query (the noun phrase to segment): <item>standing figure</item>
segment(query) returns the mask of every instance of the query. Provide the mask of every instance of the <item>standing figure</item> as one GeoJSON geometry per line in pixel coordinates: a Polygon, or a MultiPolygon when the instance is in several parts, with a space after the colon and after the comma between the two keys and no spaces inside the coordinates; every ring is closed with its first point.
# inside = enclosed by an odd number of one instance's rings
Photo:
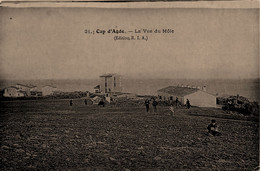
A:
{"type": "Polygon", "coordinates": [[[73,101],[71,99],[70,101],[70,106],[74,105],[73,104],[73,101]]]}
{"type": "Polygon", "coordinates": [[[157,107],[158,103],[154,98],[152,103],[154,112],[157,112],[157,107]]]}
{"type": "Polygon", "coordinates": [[[169,108],[171,112],[171,116],[175,115],[174,114],[174,108],[172,104],[171,104],[170,108],[169,108]]]}
{"type": "Polygon", "coordinates": [[[148,99],[145,100],[146,112],[149,112],[149,108],[150,102],[148,99]]]}
{"type": "Polygon", "coordinates": [[[189,109],[191,107],[189,99],[187,99],[186,103],[186,107],[189,109]]]}
{"type": "Polygon", "coordinates": [[[85,104],[86,106],[87,104],[87,99],[84,100],[85,104]]]}
{"type": "Polygon", "coordinates": [[[222,135],[220,134],[222,133],[218,132],[218,127],[216,123],[216,120],[213,119],[211,122],[211,124],[209,124],[207,128],[208,130],[209,135],[218,136],[222,135]]]}
{"type": "Polygon", "coordinates": [[[177,96],[176,99],[176,107],[178,107],[178,102],[179,104],[178,98],[177,96]]]}

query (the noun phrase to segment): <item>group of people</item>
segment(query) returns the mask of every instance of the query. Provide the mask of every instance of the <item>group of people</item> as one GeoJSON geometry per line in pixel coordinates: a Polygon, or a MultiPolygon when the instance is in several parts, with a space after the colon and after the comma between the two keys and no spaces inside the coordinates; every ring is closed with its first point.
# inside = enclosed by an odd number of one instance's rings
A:
{"type": "MultiPolygon", "coordinates": [[[[176,109],[180,104],[178,97],[176,97],[175,103],[176,109]]],[[[191,106],[189,99],[187,99],[186,102],[186,107],[189,109],[191,106]]],[[[173,105],[172,102],[171,105],[173,105]]]]}
{"type": "MultiPolygon", "coordinates": [[[[158,103],[155,98],[151,98],[150,100],[148,99],[145,100],[146,112],[149,112],[150,110],[150,105],[151,103],[153,107],[153,111],[156,112],[157,112],[157,107],[158,103]]],[[[187,99],[186,102],[186,107],[189,109],[191,106],[189,99],[187,99]]],[[[176,109],[179,105],[179,102],[178,97],[176,97],[175,103],[176,109]]],[[[173,114],[174,112],[174,110],[173,103],[171,103],[170,112],[171,110],[173,114]]]]}
{"type": "MultiPolygon", "coordinates": [[[[216,120],[213,119],[210,124],[209,124],[207,128],[208,132],[208,135],[215,136],[219,136],[222,134],[218,131],[218,127],[216,123],[216,120]]],[[[152,101],[151,103],[153,107],[153,111],[156,112],[157,112],[157,108],[158,102],[153,98],[150,99],[152,100],[147,99],[145,100],[146,112],[149,112],[150,110],[150,101],[152,101]]],[[[171,112],[172,117],[174,114],[174,107],[172,103],[170,107],[171,108],[169,108],[171,112]]],[[[186,107],[189,109],[191,107],[189,99],[187,99],[186,102],[186,107]]],[[[176,108],[177,108],[179,103],[178,98],[176,98],[175,105],[176,103],[176,108]]]]}
{"type": "MultiPolygon", "coordinates": [[[[216,123],[216,120],[213,119],[210,124],[209,124],[207,128],[208,132],[208,135],[216,136],[220,136],[222,134],[218,131],[218,127],[216,123]]],[[[150,100],[151,102],[151,103],[153,107],[153,111],[156,112],[157,112],[157,107],[158,103],[155,98],[154,98],[149,99],[151,100],[147,99],[145,100],[146,112],[149,112],[150,110],[150,100]]],[[[174,113],[174,108],[172,103],[170,107],[171,108],[169,108],[171,112],[172,117],[174,113]]],[[[189,109],[191,106],[189,100],[187,99],[186,103],[186,107],[189,109]]],[[[178,98],[176,98],[176,108],[177,108],[179,103],[178,98]]],[[[105,103],[102,101],[100,101],[99,105],[105,106],[105,103]]],[[[72,100],[68,101],[70,102],[70,106],[74,105],[72,100]]],[[[86,106],[87,104],[87,100],[85,98],[84,102],[86,106]]]]}
{"type": "MultiPolygon", "coordinates": [[[[157,112],[157,107],[158,103],[154,98],[150,99],[152,100],[153,111],[156,112],[157,112]]],[[[149,112],[150,108],[150,100],[148,99],[145,100],[146,112],[149,112]]]]}

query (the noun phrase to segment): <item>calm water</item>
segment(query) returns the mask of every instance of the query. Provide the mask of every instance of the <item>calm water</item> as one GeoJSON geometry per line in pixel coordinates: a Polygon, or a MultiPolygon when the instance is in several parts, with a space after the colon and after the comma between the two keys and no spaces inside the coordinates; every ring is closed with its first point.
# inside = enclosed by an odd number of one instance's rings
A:
{"type": "MultiPolygon", "coordinates": [[[[157,90],[165,87],[170,85],[174,85],[181,84],[185,85],[189,84],[191,86],[206,86],[207,92],[216,95],[220,96],[231,95],[235,95],[239,94],[252,100],[255,100],[259,102],[259,79],[234,80],[203,80],[181,79],[122,79],[123,92],[127,92],[134,93],[142,95],[156,95],[157,90]]],[[[43,85],[55,85],[59,90],[68,92],[75,91],[88,91],[93,92],[93,87],[98,84],[98,80],[92,79],[88,79],[84,80],[30,80],[0,81],[0,89],[13,85],[17,83],[24,84],[30,84],[38,86],[39,90],[43,85]]]]}

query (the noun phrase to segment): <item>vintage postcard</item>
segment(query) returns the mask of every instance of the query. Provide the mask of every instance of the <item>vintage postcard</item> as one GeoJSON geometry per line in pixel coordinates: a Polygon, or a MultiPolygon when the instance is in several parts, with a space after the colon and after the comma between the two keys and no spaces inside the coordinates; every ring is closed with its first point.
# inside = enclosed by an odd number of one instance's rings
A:
{"type": "Polygon", "coordinates": [[[144,2],[80,1],[74,2],[2,1],[0,11],[0,118],[0,129],[1,143],[0,152],[1,170],[167,170],[259,170],[259,5],[259,1],[198,1],[144,2]]]}

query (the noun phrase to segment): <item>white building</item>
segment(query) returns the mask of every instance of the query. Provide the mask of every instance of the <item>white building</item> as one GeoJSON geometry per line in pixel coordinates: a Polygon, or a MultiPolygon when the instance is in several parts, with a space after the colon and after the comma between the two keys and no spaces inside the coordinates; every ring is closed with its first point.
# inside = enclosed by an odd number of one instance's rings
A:
{"type": "Polygon", "coordinates": [[[42,95],[45,96],[49,95],[53,95],[54,92],[57,91],[57,87],[52,86],[48,85],[43,87],[42,88],[42,95]]]}
{"type": "Polygon", "coordinates": [[[24,91],[18,90],[20,89],[14,86],[11,86],[4,89],[4,91],[3,96],[6,97],[22,97],[26,96],[26,92],[24,91]]]}
{"type": "Polygon", "coordinates": [[[19,91],[26,92],[25,95],[26,96],[35,96],[33,95],[35,91],[36,93],[37,91],[37,86],[31,85],[16,84],[15,87],[18,88],[19,91]]]}
{"type": "Polygon", "coordinates": [[[100,89],[101,93],[106,94],[106,93],[110,93],[121,92],[122,91],[121,76],[117,74],[105,74],[100,76],[100,89]]]}
{"type": "Polygon", "coordinates": [[[187,86],[186,87],[182,86],[181,87],[177,86],[171,86],[164,88],[157,91],[159,98],[159,99],[166,100],[176,100],[177,97],[179,99],[177,100],[183,104],[185,104],[187,99],[189,100],[191,105],[193,106],[204,107],[216,107],[216,96],[208,93],[206,91],[206,87],[202,88],[204,89],[202,90],[196,88],[192,88],[187,86]]]}

